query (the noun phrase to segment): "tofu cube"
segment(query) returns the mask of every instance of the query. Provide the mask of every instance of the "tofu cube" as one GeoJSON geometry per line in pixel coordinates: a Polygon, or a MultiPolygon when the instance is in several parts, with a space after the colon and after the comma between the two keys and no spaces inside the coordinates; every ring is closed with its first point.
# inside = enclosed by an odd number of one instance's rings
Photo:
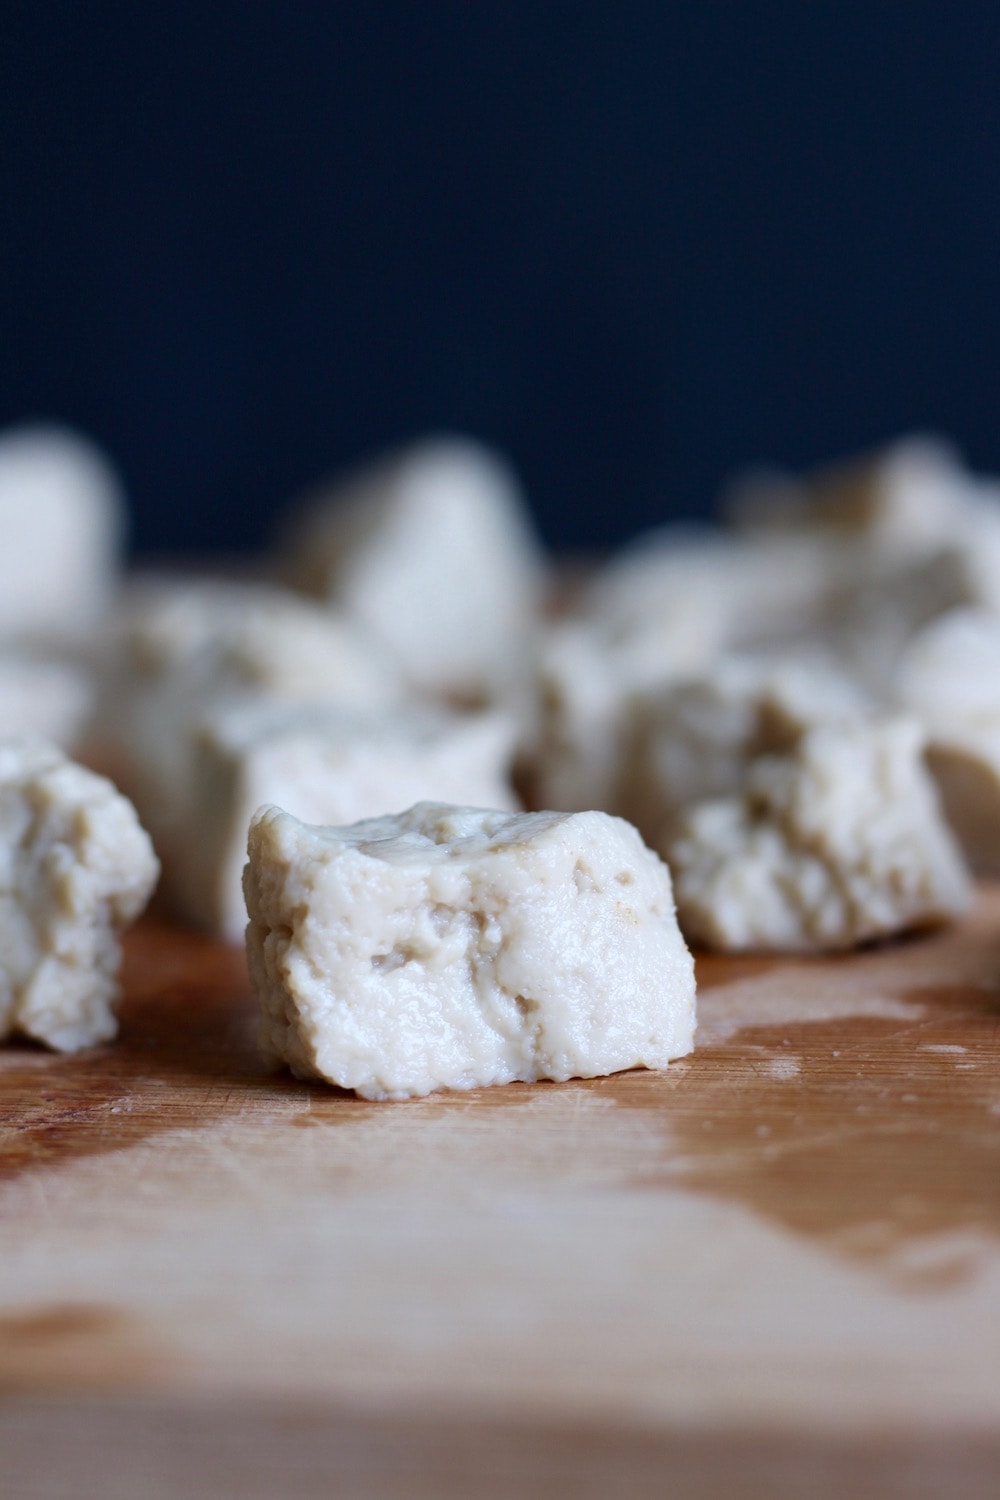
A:
{"type": "Polygon", "coordinates": [[[117,994],[116,977],[120,956],[118,936],[143,910],[156,883],[159,863],[131,804],[105,779],[68,760],[56,748],[37,741],[9,740],[0,742],[0,1039],[17,1032],[67,1052],[110,1038],[117,1032],[113,1006],[117,994]]]}
{"type": "Polygon", "coordinates": [[[959,609],[942,616],[911,639],[900,660],[893,687],[896,703],[920,717],[928,733],[927,762],[937,784],[946,817],[956,834],[974,872],[993,877],[1000,875],[1000,617],[985,610],[959,609]]]}
{"type": "Polygon", "coordinates": [[[325,490],[306,503],[287,545],[287,575],[293,583],[357,619],[393,653],[409,683],[420,690],[480,700],[504,696],[523,668],[539,603],[542,574],[541,554],[517,479],[501,459],[474,441],[442,438],[423,441],[325,490]]]}
{"type": "Polygon", "coordinates": [[[92,712],[95,694],[93,678],[81,664],[50,654],[13,648],[0,651],[0,740],[15,737],[41,738],[68,750],[76,745],[92,712]]]}
{"type": "Polygon", "coordinates": [[[678,816],[696,801],[739,793],[750,765],[763,754],[779,754],[793,749],[801,735],[816,724],[861,718],[870,706],[854,682],[828,665],[785,658],[723,656],[702,672],[634,702],[619,778],[619,809],[634,822],[649,842],[657,848],[678,816]]]}
{"type": "Polygon", "coordinates": [[[405,808],[418,798],[443,798],[514,808],[516,804],[507,775],[513,751],[514,725],[503,713],[460,715],[432,709],[402,711],[389,715],[358,715],[313,705],[291,705],[251,696],[204,712],[195,731],[189,806],[163,838],[165,890],[175,910],[188,921],[233,942],[241,942],[247,925],[242,886],[248,828],[253,814],[264,803],[278,803],[306,822],[344,824],[375,815],[388,807],[405,808]]]}
{"type": "Polygon", "coordinates": [[[85,439],[63,428],[41,426],[10,429],[0,435],[0,524],[5,542],[0,553],[0,635],[23,636],[74,630],[93,624],[107,607],[116,585],[125,518],[124,496],[118,478],[103,454],[85,439]]]}
{"type": "Polygon", "coordinates": [[[318,1076],[370,1099],[400,1099],[440,1089],[596,1076],[636,1067],[659,1068],[692,1050],[695,1021],[694,964],[677,927],[669,872],[627,823],[599,812],[516,814],[423,803],[398,816],[375,818],[344,828],[309,827],[274,806],[260,811],[251,825],[245,887],[251,922],[246,936],[251,977],[262,1006],[261,1043],[265,1056],[304,1077],[318,1076]]]}
{"type": "Polygon", "coordinates": [[[749,768],[741,795],[698,803],[684,818],[664,849],[673,869],[681,926],[689,939],[726,951],[834,950],[945,921],[967,909],[971,892],[964,863],[941,814],[934,786],[922,761],[923,733],[915,721],[900,719],[818,726],[806,732],[788,755],[763,756],[749,768]]]}

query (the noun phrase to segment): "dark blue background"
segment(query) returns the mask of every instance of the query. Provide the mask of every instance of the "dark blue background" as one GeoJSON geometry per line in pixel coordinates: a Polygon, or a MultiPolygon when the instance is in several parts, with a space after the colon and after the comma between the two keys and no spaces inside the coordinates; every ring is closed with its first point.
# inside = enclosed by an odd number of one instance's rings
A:
{"type": "Polygon", "coordinates": [[[682,4],[436,3],[121,5],[5,3],[0,49],[0,421],[47,413],[81,424],[121,462],[136,504],[136,542],[143,549],[257,544],[282,498],[319,473],[430,427],[468,429],[506,448],[520,465],[547,536],[561,546],[603,546],[664,515],[703,513],[728,470],[753,459],[803,464],[917,425],[949,430],[979,465],[1000,467],[996,358],[1000,331],[1000,7],[995,4],[682,4]]]}

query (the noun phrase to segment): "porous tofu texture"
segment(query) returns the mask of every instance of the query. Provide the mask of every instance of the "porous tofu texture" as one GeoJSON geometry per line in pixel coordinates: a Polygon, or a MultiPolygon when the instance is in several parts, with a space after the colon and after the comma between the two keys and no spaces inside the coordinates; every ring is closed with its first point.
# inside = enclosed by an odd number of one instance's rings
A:
{"type": "Polygon", "coordinates": [[[58,750],[39,741],[0,741],[0,1038],[19,1032],[65,1052],[111,1038],[115,1033],[116,976],[120,960],[119,935],[144,909],[158,876],[158,861],[131,805],[108,781],[66,759],[58,750]]]}
{"type": "Polygon", "coordinates": [[[367,820],[346,828],[309,827],[273,806],[260,811],[251,825],[245,887],[250,919],[247,942],[251,978],[262,1005],[261,1044],[266,1058],[375,1099],[398,1099],[448,1088],[600,1075],[639,1066],[659,1068],[692,1050],[695,1019],[694,964],[677,927],[669,873],[629,824],[599,812],[514,814],[423,803],[398,816],[367,820]]]}
{"type": "Polygon", "coordinates": [[[898,720],[819,727],[805,734],[790,755],[763,758],[750,768],[743,796],[700,803],[682,821],[677,835],[667,846],[683,930],[690,939],[727,951],[844,949],[872,939],[943,921],[965,910],[970,896],[968,878],[959,852],[941,816],[934,788],[922,761],[923,733],[914,721],[898,720]]]}
{"type": "Polygon", "coordinates": [[[806,730],[820,723],[861,719],[870,707],[860,689],[848,678],[827,665],[784,658],[775,659],[723,656],[700,674],[669,685],[635,703],[620,769],[619,806],[654,847],[670,834],[674,820],[690,805],[709,798],[738,794],[751,764],[762,755],[789,752],[806,730]]]}

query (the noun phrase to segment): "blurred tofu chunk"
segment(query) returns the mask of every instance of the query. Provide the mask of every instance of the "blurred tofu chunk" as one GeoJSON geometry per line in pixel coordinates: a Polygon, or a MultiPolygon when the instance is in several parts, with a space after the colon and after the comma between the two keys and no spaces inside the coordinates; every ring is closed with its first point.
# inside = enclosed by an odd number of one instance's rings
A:
{"type": "Polygon", "coordinates": [[[971,892],[964,864],[942,816],[932,781],[922,761],[923,735],[915,720],[896,720],[817,727],[801,737],[791,754],[762,757],[751,766],[741,795],[698,803],[683,818],[664,851],[672,868],[681,926],[689,940],[726,951],[833,951],[950,919],[967,908],[971,892]]]}
{"type": "Polygon", "coordinates": [[[742,531],[754,534],[812,534],[834,540],[854,539],[882,556],[902,560],[916,558],[947,543],[970,506],[976,503],[981,482],[966,470],[952,445],[936,437],[917,435],[901,438],[880,450],[812,471],[799,479],[780,475],[749,476],[731,487],[725,500],[728,513],[742,531]]]}
{"type": "Polygon", "coordinates": [[[659,846],[682,811],[698,801],[740,793],[751,764],[762,755],[789,753],[808,729],[823,723],[857,720],[871,709],[865,695],[850,679],[828,666],[792,659],[724,656],[699,674],[669,685],[635,703],[620,778],[618,797],[624,811],[650,842],[659,846]]]}
{"type": "Polygon", "coordinates": [[[502,697],[523,667],[537,617],[542,581],[542,562],[520,486],[506,464],[486,448],[468,440],[440,439],[423,441],[315,495],[303,508],[288,537],[285,572],[290,581],[358,621],[391,652],[409,683],[424,692],[479,701],[502,697]]]}
{"type": "Polygon", "coordinates": [[[893,686],[895,702],[922,720],[928,739],[926,760],[937,784],[944,811],[974,871],[980,875],[1000,876],[1000,616],[977,610],[956,610],[934,621],[912,639],[900,658],[893,686]]]}
{"type": "Polygon", "coordinates": [[[52,425],[8,429],[0,434],[0,519],[5,543],[0,551],[0,636],[23,638],[71,633],[94,625],[112,601],[119,579],[119,566],[125,526],[125,501],[120,481],[108,461],[93,444],[71,431],[52,425]]]}
{"type": "Polygon", "coordinates": [[[80,739],[93,711],[95,692],[94,677],[80,663],[39,651],[14,647],[0,648],[0,740],[15,737],[41,738],[64,749],[72,749],[80,739]]]}
{"type": "MultiPolygon", "coordinates": [[[[287,705],[261,697],[206,708],[194,727],[190,801],[163,830],[164,890],[175,911],[189,922],[232,941],[241,941],[247,921],[241,883],[250,818],[263,803],[278,803],[304,822],[341,825],[430,797],[512,809],[516,804],[508,776],[514,741],[514,724],[499,711],[466,716],[428,708],[368,716],[312,705],[287,705]]],[[[155,797],[150,808],[151,828],[156,836],[155,797]]]]}

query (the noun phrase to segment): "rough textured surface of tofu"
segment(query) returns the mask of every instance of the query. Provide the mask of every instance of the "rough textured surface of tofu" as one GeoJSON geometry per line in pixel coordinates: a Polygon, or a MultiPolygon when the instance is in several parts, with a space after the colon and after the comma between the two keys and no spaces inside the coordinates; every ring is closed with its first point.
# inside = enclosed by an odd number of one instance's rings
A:
{"type": "Polygon", "coordinates": [[[288,546],[287,575],[291,581],[356,618],[392,651],[410,684],[429,692],[484,697],[502,695],[528,652],[539,603],[542,563],[519,484],[505,463],[487,449],[466,439],[425,440],[317,495],[303,509],[288,546]]]}
{"type": "Polygon", "coordinates": [[[839,949],[952,918],[966,908],[971,892],[963,861],[942,817],[933,783],[922,760],[923,732],[914,720],[897,719],[817,728],[805,733],[790,755],[763,757],[750,768],[742,796],[699,803],[684,817],[664,852],[671,862],[682,929],[691,940],[729,951],[839,949]]]}
{"type": "Polygon", "coordinates": [[[603,1074],[639,1066],[659,1068],[692,1049],[695,1018],[694,965],[677,927],[668,871],[628,824],[601,814],[518,814],[422,804],[399,816],[369,820],[348,828],[310,828],[276,808],[262,809],[251,826],[245,884],[251,920],[247,940],[251,976],[262,1006],[261,1044],[266,1056],[305,1077],[319,1076],[368,1098],[403,1098],[439,1089],[603,1074]]]}
{"type": "Polygon", "coordinates": [[[155,885],[159,865],[132,806],[109,782],[65,758],[56,748],[37,741],[8,740],[0,743],[0,1038],[19,1032],[65,1052],[111,1038],[117,1029],[114,1013],[120,932],[142,912],[155,885]]]}
{"type": "Polygon", "coordinates": [[[697,801],[739,793],[752,762],[762,755],[789,752],[804,732],[820,722],[841,722],[864,715],[870,706],[857,684],[829,666],[782,658],[776,659],[723,656],[699,675],[670,685],[635,702],[619,776],[618,801],[622,811],[651,843],[658,846],[682,811],[697,801]]]}
{"type": "Polygon", "coordinates": [[[164,889],[174,909],[187,920],[233,942],[243,941],[247,917],[241,884],[251,815],[264,803],[277,803],[305,823],[347,824],[428,798],[514,809],[517,805],[508,777],[514,738],[514,723],[499,711],[465,716],[428,708],[368,717],[306,705],[296,707],[252,697],[205,713],[196,729],[191,804],[164,853],[164,889]]]}
{"type": "Polygon", "coordinates": [[[19,637],[69,631],[93,624],[109,604],[117,584],[125,517],[124,495],[114,470],[99,450],[81,436],[60,427],[32,426],[6,430],[0,437],[0,521],[4,542],[0,557],[0,635],[19,637]]]}
{"type": "Polygon", "coordinates": [[[519,769],[535,806],[570,812],[598,808],[613,812],[622,751],[622,737],[632,696],[670,673],[659,650],[634,649],[631,642],[617,647],[598,631],[575,622],[565,622],[549,630],[540,641],[536,671],[536,708],[519,751],[519,769]]]}

